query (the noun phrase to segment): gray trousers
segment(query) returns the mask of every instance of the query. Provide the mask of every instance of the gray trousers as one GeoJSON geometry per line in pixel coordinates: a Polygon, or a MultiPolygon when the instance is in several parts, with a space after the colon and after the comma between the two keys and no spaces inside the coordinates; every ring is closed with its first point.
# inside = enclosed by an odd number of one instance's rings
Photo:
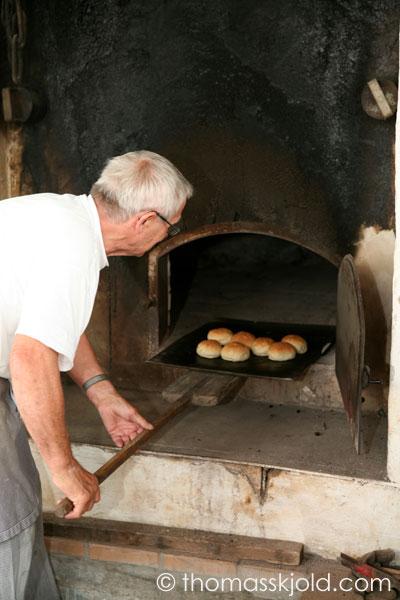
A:
{"type": "Polygon", "coordinates": [[[0,600],[59,600],[59,595],[44,543],[42,518],[40,516],[35,523],[7,541],[0,543],[0,600]]]}
{"type": "Polygon", "coordinates": [[[26,430],[10,394],[8,381],[0,378],[0,600],[58,600],[59,596],[44,544],[43,529],[41,514],[41,493],[39,476],[30,450],[26,430]]]}

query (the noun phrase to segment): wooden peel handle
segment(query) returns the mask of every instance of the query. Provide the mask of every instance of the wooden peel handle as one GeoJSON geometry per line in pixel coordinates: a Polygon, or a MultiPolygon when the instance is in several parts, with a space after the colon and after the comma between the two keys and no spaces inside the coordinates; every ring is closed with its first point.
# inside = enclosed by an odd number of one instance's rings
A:
{"type": "Polygon", "coordinates": [[[60,501],[57,505],[55,512],[55,516],[59,517],[60,518],[64,518],[67,514],[73,510],[74,506],[72,502],[69,498],[66,497],[60,501]]]}
{"type": "MultiPolygon", "coordinates": [[[[108,477],[143,445],[151,437],[165,424],[185,408],[192,398],[191,393],[189,393],[176,400],[171,406],[162,416],[157,419],[152,430],[145,430],[123,447],[120,451],[115,454],[103,465],[94,473],[100,485],[108,477]]],[[[57,504],[55,511],[55,515],[60,518],[64,518],[67,514],[73,510],[74,506],[70,499],[65,498],[57,504]]]]}

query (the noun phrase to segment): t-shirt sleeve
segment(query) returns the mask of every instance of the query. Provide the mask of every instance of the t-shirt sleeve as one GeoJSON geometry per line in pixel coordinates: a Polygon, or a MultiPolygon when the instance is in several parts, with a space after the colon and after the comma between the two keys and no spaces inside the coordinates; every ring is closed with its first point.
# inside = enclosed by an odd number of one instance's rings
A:
{"type": "Polygon", "coordinates": [[[59,354],[59,371],[69,371],[73,366],[74,358],[80,337],[86,329],[92,311],[98,280],[98,273],[87,267],[83,268],[73,264],[62,264],[50,261],[35,268],[25,289],[20,319],[15,333],[31,337],[51,348],[59,354]]]}

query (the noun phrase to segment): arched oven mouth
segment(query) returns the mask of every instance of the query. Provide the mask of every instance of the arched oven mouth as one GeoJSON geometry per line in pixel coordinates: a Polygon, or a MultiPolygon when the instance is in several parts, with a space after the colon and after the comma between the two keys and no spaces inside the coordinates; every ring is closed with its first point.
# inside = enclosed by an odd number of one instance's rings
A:
{"type": "Polygon", "coordinates": [[[302,379],[308,368],[336,344],[336,371],[345,409],[348,416],[356,448],[360,452],[360,413],[362,388],[365,384],[364,343],[365,331],[363,307],[357,272],[350,255],[341,262],[337,257],[323,256],[311,244],[306,248],[299,241],[269,230],[264,224],[232,222],[205,226],[179,235],[159,245],[149,255],[149,309],[151,313],[151,328],[149,352],[149,363],[238,377],[257,377],[287,379],[302,379]],[[245,330],[257,336],[267,336],[279,341],[283,336],[291,333],[301,335],[309,343],[309,351],[287,362],[275,363],[264,357],[253,357],[241,363],[230,363],[219,359],[205,359],[196,355],[196,344],[207,337],[208,330],[218,325],[227,327],[235,331],[245,330]]]}

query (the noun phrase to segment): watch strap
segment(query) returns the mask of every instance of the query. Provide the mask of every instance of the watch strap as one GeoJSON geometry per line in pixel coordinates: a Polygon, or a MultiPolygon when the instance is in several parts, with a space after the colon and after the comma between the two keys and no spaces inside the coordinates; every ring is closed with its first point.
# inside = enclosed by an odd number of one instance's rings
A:
{"type": "Polygon", "coordinates": [[[107,375],[103,374],[99,374],[90,378],[85,382],[82,385],[83,390],[86,391],[92,386],[97,383],[101,381],[108,380],[109,382],[110,378],[107,375]]]}

